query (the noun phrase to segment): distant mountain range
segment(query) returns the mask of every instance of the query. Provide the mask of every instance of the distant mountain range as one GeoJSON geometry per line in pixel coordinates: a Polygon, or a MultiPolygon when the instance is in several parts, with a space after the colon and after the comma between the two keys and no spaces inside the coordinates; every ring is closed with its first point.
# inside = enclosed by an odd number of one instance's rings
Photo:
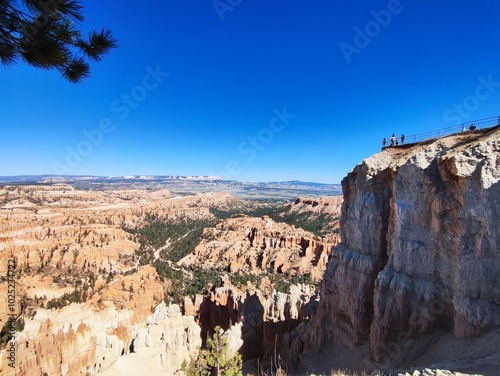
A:
{"type": "Polygon", "coordinates": [[[261,182],[255,183],[226,180],[216,176],[168,176],[146,175],[135,175],[114,177],[92,176],[46,175],[27,175],[23,176],[0,176],[0,184],[69,184],[79,189],[104,190],[133,189],[167,189],[177,194],[189,194],[213,191],[224,191],[241,198],[267,200],[283,199],[288,200],[299,196],[312,197],[342,195],[342,190],[340,184],[327,184],[312,182],[303,182],[298,180],[279,182],[261,182]]]}

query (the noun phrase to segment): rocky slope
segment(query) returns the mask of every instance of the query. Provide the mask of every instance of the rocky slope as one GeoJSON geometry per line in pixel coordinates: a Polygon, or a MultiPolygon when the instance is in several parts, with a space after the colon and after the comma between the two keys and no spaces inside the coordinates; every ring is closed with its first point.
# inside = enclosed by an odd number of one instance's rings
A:
{"type": "Polygon", "coordinates": [[[137,322],[136,311],[118,310],[111,308],[96,312],[88,307],[74,304],[66,307],[57,313],[45,310],[39,310],[33,320],[28,320],[25,330],[18,339],[24,346],[19,346],[17,355],[21,360],[18,364],[15,373],[9,373],[9,368],[2,369],[2,374],[11,375],[39,375],[43,373],[53,375],[95,375],[105,371],[113,372],[115,362],[132,353],[142,367],[146,366],[171,374],[180,369],[182,362],[192,356],[201,344],[199,327],[191,316],[182,316],[179,307],[175,305],[167,307],[162,302],[151,314],[137,322]]]}
{"type": "MultiPolygon", "coordinates": [[[[143,222],[145,216],[154,215],[160,217],[201,219],[213,217],[209,209],[222,204],[227,205],[236,200],[233,196],[222,193],[209,193],[191,196],[176,197],[166,190],[154,191],[129,190],[123,191],[83,191],[64,184],[28,186],[0,186],[0,275],[5,275],[9,259],[16,259],[18,276],[17,298],[29,303],[30,299],[41,299],[45,302],[73,291],[76,284],[108,278],[109,274],[133,273],[138,267],[138,258],[135,254],[137,243],[133,235],[123,230],[123,226],[133,227],[143,222]]],[[[7,304],[0,304],[0,326],[4,325],[7,304]]],[[[0,292],[8,287],[2,280],[0,292]]]]}
{"type": "MultiPolygon", "coordinates": [[[[342,182],[344,197],[341,220],[341,243],[334,248],[321,287],[321,300],[318,312],[306,328],[302,327],[293,345],[296,353],[308,348],[319,349],[332,342],[344,344],[352,348],[367,342],[372,359],[364,369],[384,368],[413,361],[418,357],[409,350],[417,344],[412,340],[425,334],[451,331],[457,340],[477,337],[500,324],[500,127],[465,133],[418,144],[386,149],[355,167],[342,182]]],[[[500,368],[498,341],[489,359],[500,368]]],[[[461,364],[462,369],[468,369],[467,364],[461,364]]]]}
{"type": "Polygon", "coordinates": [[[329,214],[333,216],[338,216],[341,211],[341,207],[343,200],[343,196],[332,196],[328,197],[308,198],[301,197],[297,198],[293,204],[290,204],[290,208],[292,212],[297,212],[301,213],[306,212],[310,212],[320,214],[329,214]]]}
{"type": "Polygon", "coordinates": [[[179,262],[179,265],[201,267],[205,269],[229,268],[229,272],[234,273],[239,272],[259,275],[267,272],[285,274],[292,276],[310,274],[313,280],[320,280],[330,255],[331,248],[338,240],[335,236],[325,237],[316,236],[301,229],[282,223],[276,222],[268,217],[254,218],[246,217],[230,218],[223,221],[214,228],[206,228],[203,234],[203,239],[192,253],[179,262]]]}
{"type": "MultiPolygon", "coordinates": [[[[219,254],[226,252],[224,260],[199,252],[197,266],[221,268],[222,263],[237,272],[250,273],[259,286],[239,284],[241,290],[227,284],[221,288],[209,287],[207,295],[199,295],[192,301],[186,299],[182,309],[174,305],[167,307],[161,302],[177,287],[170,278],[180,274],[181,284],[194,270],[182,271],[163,255],[167,247],[181,248],[174,240],[184,238],[192,231],[191,224],[217,223],[216,210],[236,214],[240,209],[285,212],[278,205],[246,202],[224,193],[208,193],[178,197],[166,190],[114,189],[100,190],[81,190],[66,184],[0,186],[0,289],[3,303],[0,307],[0,327],[5,327],[8,313],[6,275],[8,260],[15,259],[17,263],[15,311],[24,322],[24,329],[16,334],[16,372],[9,368],[5,349],[0,349],[0,374],[21,375],[124,374],[124,370],[147,374],[173,373],[218,324],[228,330],[234,352],[241,348],[245,358],[271,359],[275,338],[292,329],[308,314],[302,310],[317,304],[309,287],[292,287],[291,295],[273,291],[275,285],[264,274],[268,272],[294,274],[307,273],[320,278],[336,239],[335,235],[321,237],[283,223],[277,223],[270,219],[242,217],[222,220],[217,228],[207,228],[200,248],[219,254]],[[188,223],[186,230],[176,226],[178,222],[188,223]],[[172,229],[172,235],[160,236],[172,229]]],[[[303,218],[314,218],[327,211],[329,216],[319,224],[328,223],[338,206],[332,204],[338,201],[327,199],[300,199],[289,208],[303,218]]]]}
{"type": "MultiPolygon", "coordinates": [[[[64,184],[48,185],[12,186],[0,187],[0,301],[0,327],[6,327],[8,314],[6,273],[9,260],[17,260],[14,312],[24,320],[25,328],[17,337],[17,375],[66,374],[95,374],[104,370],[121,356],[121,351],[128,354],[132,342],[139,334],[148,325],[148,317],[164,299],[171,286],[168,280],[161,279],[153,266],[139,266],[138,246],[135,235],[123,230],[123,226],[131,227],[140,225],[148,215],[167,219],[186,218],[194,220],[213,218],[210,208],[220,205],[228,205],[236,199],[225,193],[211,193],[189,196],[175,196],[166,190],[150,191],[145,190],[99,191],[79,190],[64,184]]],[[[5,350],[0,350],[0,375],[13,371],[8,365],[5,350]]],[[[179,364],[186,356],[186,351],[179,351],[174,362],[163,358],[161,369],[170,369],[165,364],[179,364]]],[[[155,344],[157,353],[163,354],[164,342],[155,344]]],[[[187,328],[178,327],[182,333],[187,328]]]]}
{"type": "Polygon", "coordinates": [[[17,335],[16,370],[12,369],[6,364],[4,350],[0,351],[0,375],[92,375],[100,373],[108,369],[122,356],[133,353],[144,358],[144,363],[168,373],[179,369],[182,362],[195,352],[197,347],[201,344],[199,327],[193,317],[182,316],[180,308],[175,305],[166,307],[164,303],[158,304],[163,296],[163,287],[154,268],[143,265],[136,273],[126,276],[119,275],[110,283],[84,303],[68,305],[60,309],[37,309],[33,318],[25,317],[24,330],[17,335]],[[164,351],[169,348],[176,351],[164,351]]]}
{"type": "Polygon", "coordinates": [[[219,326],[228,331],[230,338],[230,346],[233,352],[239,351],[245,361],[259,359],[261,366],[270,367],[276,355],[280,353],[283,337],[286,333],[293,330],[302,322],[309,319],[317,307],[318,303],[316,292],[313,286],[303,285],[291,285],[288,293],[277,292],[273,289],[269,280],[265,276],[258,287],[249,284],[243,290],[231,285],[230,278],[226,275],[221,287],[212,287],[205,296],[199,295],[192,299],[186,296],[184,306],[187,314],[194,315],[201,328],[202,340],[204,344],[207,337],[213,334],[213,328],[219,326]]]}

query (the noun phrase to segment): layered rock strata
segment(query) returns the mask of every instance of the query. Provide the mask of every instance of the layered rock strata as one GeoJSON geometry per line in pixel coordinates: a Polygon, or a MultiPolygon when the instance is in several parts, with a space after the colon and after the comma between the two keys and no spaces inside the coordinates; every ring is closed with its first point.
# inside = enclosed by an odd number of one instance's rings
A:
{"type": "Polygon", "coordinates": [[[327,197],[310,198],[298,197],[294,203],[289,205],[291,212],[302,213],[329,214],[334,217],[334,218],[338,216],[341,211],[341,207],[343,200],[343,196],[331,196],[327,197]]]}
{"type": "Polygon", "coordinates": [[[299,323],[309,318],[316,309],[318,304],[316,292],[312,286],[302,285],[291,285],[289,293],[283,293],[272,290],[267,294],[261,289],[250,286],[244,292],[231,285],[226,277],[222,287],[213,287],[205,296],[197,295],[194,299],[186,298],[184,304],[186,311],[195,316],[201,327],[202,339],[203,343],[213,334],[213,330],[217,325],[230,332],[230,347],[232,352],[239,351],[243,356],[244,360],[258,359],[266,367],[271,365],[272,360],[276,354],[280,354],[282,347],[282,339],[284,334],[296,328],[299,323]]]}
{"type": "MultiPolygon", "coordinates": [[[[46,306],[67,294],[77,294],[82,302],[94,295],[94,301],[102,300],[108,307],[117,304],[133,309],[134,300],[128,300],[144,287],[141,273],[136,273],[139,266],[137,237],[123,229],[139,227],[150,217],[174,219],[187,218],[194,220],[215,219],[210,210],[213,206],[230,205],[238,199],[225,193],[207,193],[190,196],[174,197],[168,190],[111,190],[103,191],[79,190],[67,184],[50,184],[46,185],[26,185],[0,186],[0,285],[0,329],[6,325],[8,312],[6,274],[9,261],[16,260],[16,313],[26,316],[33,315],[37,308],[46,306]],[[107,284],[111,281],[126,284],[126,290],[111,300],[104,296],[110,292],[107,284]]],[[[161,301],[168,286],[164,286],[164,291],[155,291],[156,302],[161,301]]],[[[112,294],[125,289],[111,287],[112,294]]]]}
{"type": "Polygon", "coordinates": [[[155,308],[154,312],[139,321],[136,312],[125,309],[117,310],[113,307],[98,311],[84,304],[73,304],[57,311],[39,309],[33,319],[26,320],[25,329],[17,338],[18,345],[16,356],[18,360],[15,370],[6,365],[0,366],[0,374],[5,375],[95,375],[106,371],[112,375],[116,363],[125,357],[133,355],[141,366],[161,370],[168,374],[172,374],[180,369],[182,362],[193,356],[201,343],[199,327],[192,316],[182,316],[180,308],[174,305],[168,307],[163,302],[155,308]]]}
{"type": "Polygon", "coordinates": [[[335,236],[323,237],[316,236],[299,228],[280,222],[276,222],[268,217],[256,218],[246,217],[230,218],[223,221],[214,228],[206,228],[203,233],[202,240],[193,253],[180,261],[178,265],[191,266],[213,269],[229,267],[231,273],[263,274],[269,270],[274,273],[280,273],[293,275],[311,274],[312,280],[319,280],[329,258],[332,246],[336,244],[338,240],[335,236]]]}
{"type": "Polygon", "coordinates": [[[352,346],[369,341],[373,359],[378,362],[394,357],[394,349],[402,348],[409,339],[438,327],[453,331],[457,339],[476,336],[500,324],[500,127],[490,129],[454,135],[446,138],[397,148],[389,148],[365,160],[353,169],[342,182],[344,197],[341,220],[341,243],[334,248],[321,287],[321,301],[317,314],[307,328],[303,328],[299,343],[294,344],[298,352],[304,347],[320,348],[325,342],[333,341],[352,346]]]}

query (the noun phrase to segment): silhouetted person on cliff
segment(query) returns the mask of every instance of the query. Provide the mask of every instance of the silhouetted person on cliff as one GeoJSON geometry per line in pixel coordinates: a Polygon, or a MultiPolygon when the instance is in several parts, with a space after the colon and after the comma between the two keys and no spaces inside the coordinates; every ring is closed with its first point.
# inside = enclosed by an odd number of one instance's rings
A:
{"type": "Polygon", "coordinates": [[[386,138],[383,138],[382,144],[383,142],[383,147],[386,147],[387,143],[387,142],[386,138]]]}
{"type": "Polygon", "coordinates": [[[401,144],[404,144],[405,142],[405,136],[403,133],[401,136],[401,144]]]}
{"type": "Polygon", "coordinates": [[[469,128],[470,131],[476,130],[476,126],[473,124],[471,124],[471,126],[469,128]]]}
{"type": "Polygon", "coordinates": [[[391,141],[390,144],[390,146],[394,146],[396,141],[396,139],[395,134],[392,134],[390,141],[391,141]]]}

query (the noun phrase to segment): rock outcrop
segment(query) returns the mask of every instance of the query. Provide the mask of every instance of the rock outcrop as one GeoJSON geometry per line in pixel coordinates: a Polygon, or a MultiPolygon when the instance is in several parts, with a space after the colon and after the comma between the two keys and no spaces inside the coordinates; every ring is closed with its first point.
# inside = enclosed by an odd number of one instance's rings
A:
{"type": "Polygon", "coordinates": [[[327,197],[307,198],[301,197],[297,198],[294,203],[289,205],[291,212],[295,212],[302,213],[306,212],[320,214],[328,214],[334,217],[338,216],[341,211],[341,207],[343,200],[343,196],[331,196],[327,197]]]}
{"type": "Polygon", "coordinates": [[[200,243],[192,253],[179,262],[179,265],[187,265],[213,269],[228,267],[231,273],[248,273],[257,275],[269,272],[287,274],[291,276],[309,274],[313,280],[319,280],[322,274],[330,255],[331,247],[337,243],[337,237],[321,237],[287,224],[275,221],[268,217],[256,218],[246,216],[226,219],[212,228],[205,229],[200,243]]]}
{"type": "Polygon", "coordinates": [[[468,132],[422,143],[386,149],[355,167],[342,182],[344,197],[341,220],[341,243],[334,248],[320,288],[321,296],[320,307],[307,328],[301,328],[300,340],[293,345],[298,352],[304,347],[319,348],[332,341],[351,347],[369,341],[372,356],[375,362],[392,361],[409,340],[438,328],[454,332],[455,338],[468,338],[477,336],[492,328],[500,326],[500,127],[475,132],[468,132]]]}
{"type": "MultiPolygon", "coordinates": [[[[195,322],[194,317],[182,315],[180,307],[176,305],[167,306],[162,302],[156,309],[153,315],[148,316],[145,325],[140,326],[135,337],[129,347],[129,356],[132,355],[134,362],[142,367],[147,366],[151,369],[161,370],[166,374],[173,374],[181,369],[183,361],[188,360],[195,355],[201,344],[200,328],[195,322]]],[[[120,374],[118,366],[114,365],[105,373],[109,375],[120,374]]]]}
{"type": "Polygon", "coordinates": [[[108,375],[120,374],[114,371],[125,357],[133,356],[138,365],[155,369],[171,374],[180,369],[182,362],[192,356],[201,344],[200,329],[191,316],[182,316],[178,305],[169,306],[161,302],[152,313],[140,320],[136,312],[127,309],[117,310],[113,307],[98,311],[84,304],[73,304],[58,311],[39,309],[33,319],[26,320],[24,331],[17,338],[18,346],[16,356],[18,360],[15,370],[6,365],[0,368],[0,374],[9,375],[95,375],[106,371],[108,375]]]}
{"type": "MultiPolygon", "coordinates": [[[[154,267],[139,265],[137,237],[122,228],[139,226],[150,216],[169,219],[186,218],[197,220],[213,219],[210,208],[220,205],[229,205],[237,199],[225,193],[208,193],[190,196],[175,197],[167,190],[79,190],[64,184],[0,186],[0,301],[0,329],[6,325],[9,312],[6,275],[8,260],[16,260],[16,292],[14,311],[26,324],[24,330],[17,334],[16,375],[34,375],[93,374],[104,371],[123,354],[129,354],[131,344],[144,326],[149,325],[146,321],[171,288],[170,280],[160,280],[154,267]]],[[[151,350],[150,359],[158,359],[153,355],[163,353],[160,369],[168,369],[185,355],[185,351],[166,353],[163,341],[161,348],[151,350]],[[167,360],[171,356],[178,360],[167,360]]],[[[0,349],[0,374],[9,373],[6,351],[0,349]]],[[[137,357],[140,352],[134,352],[132,357],[137,357]]],[[[181,333],[187,329],[179,327],[181,333]]]]}
{"type": "MultiPolygon", "coordinates": [[[[182,316],[180,308],[175,305],[167,307],[163,302],[158,304],[163,298],[163,287],[154,267],[142,266],[133,274],[125,276],[119,275],[108,284],[100,280],[96,281],[96,293],[84,303],[72,304],[61,309],[37,309],[33,318],[25,318],[25,326],[23,331],[17,335],[16,375],[39,375],[45,373],[51,375],[73,375],[77,374],[92,375],[105,371],[123,355],[134,353],[145,357],[145,363],[167,371],[179,370],[181,362],[188,358],[201,343],[199,326],[195,322],[193,317],[182,316]]],[[[0,374],[9,374],[10,369],[5,362],[3,350],[0,354],[0,374]]]]}
{"type": "Polygon", "coordinates": [[[212,333],[217,325],[228,332],[230,348],[232,352],[240,351],[244,360],[259,359],[261,364],[266,367],[271,365],[272,360],[276,354],[280,354],[282,347],[282,340],[285,333],[293,330],[303,321],[311,317],[318,304],[316,292],[312,286],[302,285],[291,285],[288,293],[277,292],[273,290],[267,293],[256,287],[249,285],[246,291],[242,291],[232,285],[226,276],[222,287],[213,287],[205,296],[197,295],[193,300],[186,297],[184,305],[190,313],[194,314],[201,327],[202,338],[203,344],[212,333]]]}

